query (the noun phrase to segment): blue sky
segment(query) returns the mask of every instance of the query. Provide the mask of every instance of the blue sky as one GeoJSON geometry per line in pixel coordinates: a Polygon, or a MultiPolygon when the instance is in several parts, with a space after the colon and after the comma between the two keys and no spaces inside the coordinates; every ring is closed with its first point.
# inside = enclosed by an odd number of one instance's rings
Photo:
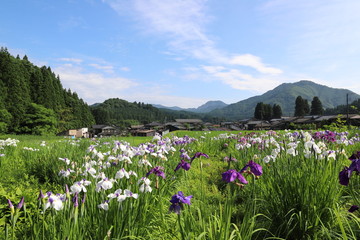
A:
{"type": "Polygon", "coordinates": [[[89,105],[116,97],[130,101],[138,101],[168,106],[197,107],[209,100],[221,100],[227,103],[234,103],[256,95],[260,95],[283,83],[295,82],[305,79],[336,88],[346,88],[360,94],[360,1],[354,0],[209,0],[63,0],[56,1],[39,0],[4,0],[1,5],[0,24],[0,46],[7,47],[10,53],[14,55],[27,56],[34,64],[50,66],[55,73],[59,75],[63,86],[77,92],[89,105]]]}

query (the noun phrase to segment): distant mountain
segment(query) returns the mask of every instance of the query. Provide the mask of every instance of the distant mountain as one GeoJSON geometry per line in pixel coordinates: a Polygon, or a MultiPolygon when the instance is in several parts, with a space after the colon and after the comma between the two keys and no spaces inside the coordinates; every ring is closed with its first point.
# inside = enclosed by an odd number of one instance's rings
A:
{"type": "Polygon", "coordinates": [[[153,106],[160,109],[165,109],[178,111],[187,110],[176,106],[170,107],[165,106],[158,104],[152,104],[152,106],[153,106]]]}
{"type": "Polygon", "coordinates": [[[116,98],[110,98],[101,103],[94,104],[90,106],[91,111],[97,124],[104,124],[115,125],[123,128],[127,128],[131,125],[146,124],[154,121],[159,122],[173,121],[179,118],[201,118],[200,114],[191,112],[168,110],[170,109],[160,109],[155,107],[150,104],[146,104],[141,102],[134,102],[132,103],[122,99],[116,98]]]}
{"type": "Polygon", "coordinates": [[[217,100],[218,101],[209,101],[202,105],[197,108],[181,108],[176,106],[172,107],[167,107],[162,105],[156,104],[151,104],[155,107],[165,109],[180,111],[185,111],[199,113],[207,113],[213,111],[213,110],[222,108],[227,106],[229,105],[221,101],[217,100]]]}
{"type": "Polygon", "coordinates": [[[221,101],[217,100],[218,101],[209,101],[202,105],[197,108],[193,112],[203,113],[207,113],[212,111],[216,109],[220,109],[229,105],[221,101]]]}
{"type": "Polygon", "coordinates": [[[249,98],[227,106],[223,108],[214,110],[208,113],[213,117],[222,117],[231,120],[236,120],[249,118],[253,117],[256,104],[260,102],[267,104],[277,104],[281,106],[283,114],[283,116],[293,116],[294,112],[296,96],[300,96],[304,99],[307,99],[310,105],[314,96],[318,96],[324,108],[333,108],[337,106],[346,104],[346,95],[349,94],[349,103],[360,98],[360,95],[357,94],[349,90],[333,88],[306,80],[293,83],[285,83],[280,85],[274,89],[267,92],[262,95],[249,98]]]}

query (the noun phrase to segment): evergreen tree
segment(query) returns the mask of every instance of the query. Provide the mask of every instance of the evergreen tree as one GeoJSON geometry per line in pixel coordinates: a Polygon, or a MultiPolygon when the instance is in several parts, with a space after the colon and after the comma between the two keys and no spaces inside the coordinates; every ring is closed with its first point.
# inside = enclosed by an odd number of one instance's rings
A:
{"type": "Polygon", "coordinates": [[[304,99],[304,115],[308,115],[310,112],[310,107],[307,99],[304,99]]]}
{"type": "Polygon", "coordinates": [[[320,100],[317,96],[315,96],[312,101],[311,104],[311,110],[310,114],[313,115],[322,115],[324,111],[323,106],[322,108],[322,104],[320,100]]]}
{"type": "Polygon", "coordinates": [[[295,104],[295,111],[294,116],[298,117],[300,116],[304,116],[305,114],[305,103],[304,99],[300,96],[299,95],[296,99],[295,104]]]}
{"type": "Polygon", "coordinates": [[[6,109],[0,109],[0,134],[3,134],[8,132],[8,128],[11,123],[12,116],[11,115],[6,109]]]}
{"type": "Polygon", "coordinates": [[[22,125],[21,132],[23,133],[37,135],[54,135],[57,131],[57,120],[56,115],[52,109],[48,109],[40,105],[33,103],[31,103],[28,108],[23,120],[22,125]]]}
{"type": "Polygon", "coordinates": [[[254,118],[259,119],[257,120],[262,120],[264,117],[265,113],[264,104],[263,102],[259,102],[259,104],[258,102],[255,108],[254,114],[254,118]]]}
{"type": "Polygon", "coordinates": [[[276,104],[274,104],[273,107],[273,114],[272,118],[281,118],[282,116],[282,110],[280,105],[276,104]]]}
{"type": "Polygon", "coordinates": [[[271,119],[273,114],[271,105],[269,104],[264,104],[264,115],[263,120],[269,120],[271,119]]]}
{"type": "Polygon", "coordinates": [[[13,132],[17,132],[19,130],[20,124],[25,113],[27,106],[31,101],[27,82],[23,67],[21,64],[21,60],[13,57],[7,52],[7,50],[2,48],[0,52],[0,73],[1,71],[0,80],[5,90],[3,101],[8,112],[12,115],[12,119],[11,123],[9,127],[9,131],[13,132]]]}
{"type": "Polygon", "coordinates": [[[272,118],[273,114],[273,110],[270,104],[265,104],[262,102],[257,103],[257,104],[255,108],[254,114],[254,118],[261,120],[270,120],[272,118]]]}
{"type": "MultiPolygon", "coordinates": [[[[67,92],[61,85],[60,78],[53,73],[50,67],[38,67],[33,65],[28,59],[26,55],[21,60],[20,56],[14,57],[10,55],[6,48],[1,47],[0,52],[0,93],[1,129],[7,129],[7,132],[20,133],[27,127],[27,132],[31,132],[31,124],[24,123],[24,119],[29,119],[28,111],[35,108],[40,111],[38,107],[34,107],[34,105],[28,106],[33,103],[54,112],[56,120],[60,122],[56,131],[63,131],[65,127],[74,128],[86,127],[94,124],[94,119],[87,104],[75,94],[67,92]],[[8,119],[11,118],[10,122],[3,119],[8,119]]],[[[48,131],[52,131],[50,127],[48,131]]]]}

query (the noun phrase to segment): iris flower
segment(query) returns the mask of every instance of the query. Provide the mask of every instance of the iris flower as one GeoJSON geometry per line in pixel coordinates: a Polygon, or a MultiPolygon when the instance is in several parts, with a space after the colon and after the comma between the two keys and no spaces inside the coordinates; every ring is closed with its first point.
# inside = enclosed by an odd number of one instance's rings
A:
{"type": "Polygon", "coordinates": [[[194,156],[191,158],[190,163],[192,163],[192,162],[195,158],[199,158],[199,157],[203,156],[207,158],[208,158],[210,157],[206,154],[201,152],[196,152],[194,156]]]}
{"type": "Polygon", "coordinates": [[[98,208],[102,209],[106,211],[110,210],[109,209],[109,204],[108,206],[109,201],[107,200],[105,201],[97,206],[99,207],[98,208]]]}
{"type": "Polygon", "coordinates": [[[148,178],[144,177],[142,178],[138,181],[139,186],[140,184],[139,189],[139,191],[142,192],[152,192],[152,190],[151,185],[150,187],[151,182],[148,178]]]}
{"type": "Polygon", "coordinates": [[[184,196],[183,192],[181,191],[180,190],[177,194],[173,195],[170,201],[172,203],[170,206],[169,210],[170,212],[174,212],[178,214],[180,214],[181,209],[183,208],[183,204],[186,204],[191,205],[191,203],[190,201],[193,196],[192,195],[188,196],[184,196]]]}
{"type": "Polygon", "coordinates": [[[182,168],[187,171],[189,170],[191,166],[190,163],[189,163],[182,159],[181,161],[177,166],[174,171],[176,171],[180,169],[181,168],[182,168]]]}
{"type": "Polygon", "coordinates": [[[186,156],[189,156],[185,153],[187,152],[183,152],[181,155],[181,159],[182,158],[180,162],[174,170],[175,171],[180,170],[178,169],[182,168],[186,171],[188,171],[189,170],[194,159],[203,156],[207,158],[209,158],[210,157],[206,154],[201,152],[196,152],[192,158],[184,157],[185,156],[184,154],[186,154],[186,156]],[[185,160],[184,158],[190,159],[190,163],[186,161],[185,160]]]}
{"type": "Polygon", "coordinates": [[[63,201],[64,197],[60,195],[59,194],[55,195],[51,193],[48,193],[48,200],[44,207],[44,211],[45,210],[50,207],[51,208],[53,208],[58,211],[63,209],[63,201]]]}
{"type": "Polygon", "coordinates": [[[161,166],[156,166],[147,173],[146,176],[147,177],[151,174],[156,174],[154,175],[161,176],[164,180],[165,178],[165,173],[161,170],[163,170],[165,169],[161,166]]]}
{"type": "Polygon", "coordinates": [[[24,204],[24,198],[23,196],[17,206],[17,209],[21,209],[24,204]]]}
{"type": "Polygon", "coordinates": [[[256,176],[261,176],[263,172],[262,170],[262,166],[258,164],[251,160],[251,162],[250,160],[240,172],[241,172],[245,171],[249,166],[251,173],[252,173],[256,176]]]}
{"type": "Polygon", "coordinates": [[[228,183],[231,182],[235,181],[237,178],[241,183],[246,184],[248,183],[244,176],[239,172],[233,169],[231,169],[223,173],[222,174],[222,180],[228,182],[228,183]]]}
{"type": "Polygon", "coordinates": [[[352,174],[352,172],[360,172],[360,151],[355,152],[357,153],[352,154],[349,158],[352,162],[349,167],[344,167],[344,168],[339,174],[339,184],[347,186],[349,183],[349,181],[352,174]]]}
{"type": "Polygon", "coordinates": [[[347,211],[351,213],[352,213],[360,208],[358,207],[360,206],[354,205],[352,206],[351,206],[349,210],[347,211]]]}
{"type": "Polygon", "coordinates": [[[351,172],[348,167],[344,167],[344,168],[339,174],[339,182],[342,186],[343,185],[347,186],[349,183],[350,178],[351,174],[351,172]]]}

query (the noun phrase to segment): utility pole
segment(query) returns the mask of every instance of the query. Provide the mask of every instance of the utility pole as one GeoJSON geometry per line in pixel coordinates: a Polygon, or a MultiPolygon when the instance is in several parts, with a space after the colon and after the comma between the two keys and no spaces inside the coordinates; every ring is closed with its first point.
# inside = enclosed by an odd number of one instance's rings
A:
{"type": "Polygon", "coordinates": [[[346,104],[347,118],[347,124],[350,125],[349,118],[349,99],[348,98],[349,94],[347,92],[346,97],[346,104]]]}

